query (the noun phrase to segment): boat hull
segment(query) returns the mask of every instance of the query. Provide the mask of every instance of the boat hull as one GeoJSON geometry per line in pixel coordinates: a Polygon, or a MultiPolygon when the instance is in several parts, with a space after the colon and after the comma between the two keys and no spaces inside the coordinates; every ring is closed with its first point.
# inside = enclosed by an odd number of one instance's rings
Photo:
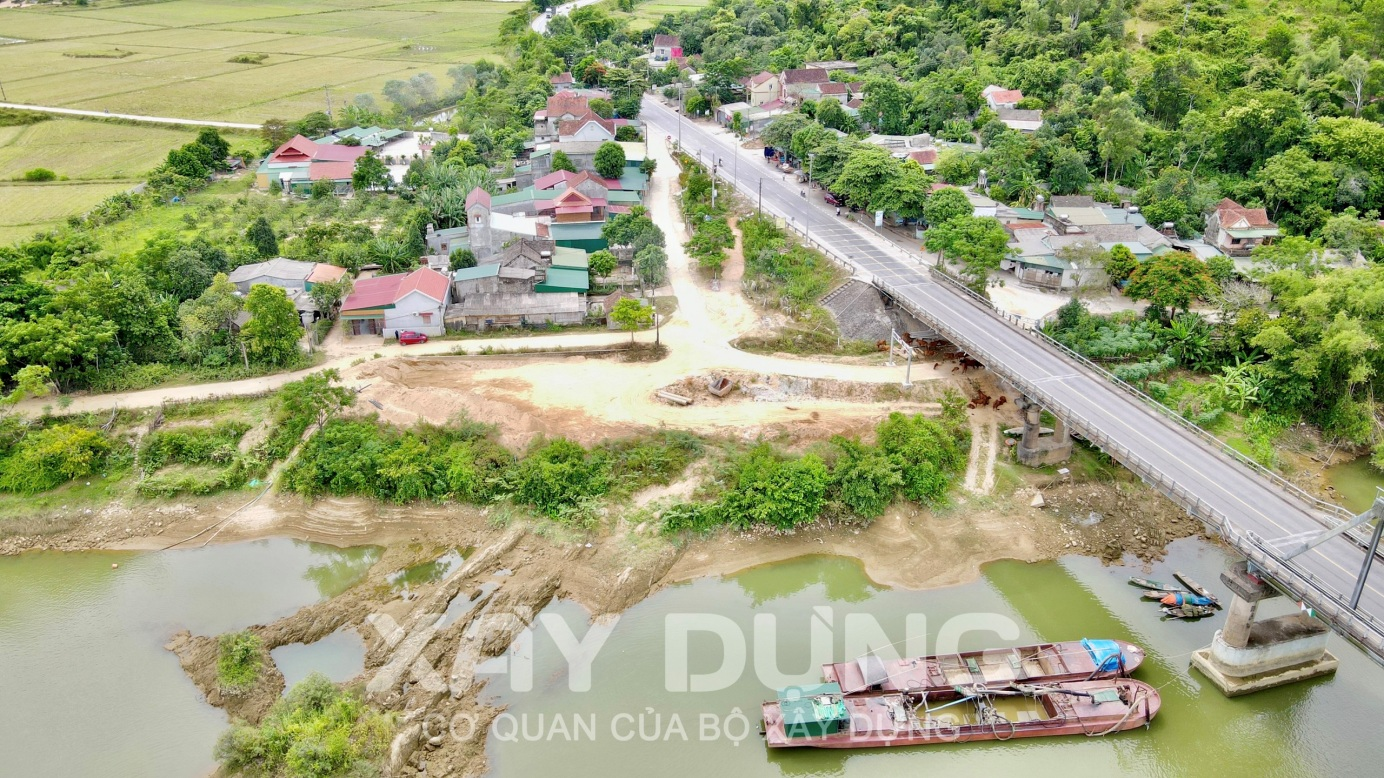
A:
{"type": "MultiPolygon", "coordinates": [[[[1126,678],[1055,685],[1069,691],[1090,693],[1102,689],[1118,689],[1120,700],[1099,702],[1057,694],[1052,702],[1035,702],[1035,698],[1023,698],[1029,705],[1040,706],[1032,719],[1021,721],[969,719],[965,715],[918,718],[915,712],[901,720],[895,717],[897,695],[845,698],[850,720],[840,732],[790,738],[777,702],[766,702],[763,707],[765,744],[771,748],[812,748],[863,749],[934,745],[1080,735],[1097,736],[1113,734],[1147,725],[1157,714],[1162,704],[1157,689],[1138,681],[1126,678]]],[[[938,711],[952,709],[945,705],[938,711]]]]}
{"type": "Polygon", "coordinates": [[[975,683],[997,686],[1013,683],[1051,683],[1111,678],[1130,675],[1142,664],[1145,654],[1139,646],[1121,641],[1091,641],[1087,640],[1040,644],[1019,647],[891,660],[883,660],[868,656],[853,661],[822,665],[824,682],[839,684],[846,695],[905,691],[917,694],[975,683]],[[1092,653],[1091,644],[1105,652],[1092,653]],[[1112,656],[1109,651],[1118,651],[1118,657],[1112,656]]]}

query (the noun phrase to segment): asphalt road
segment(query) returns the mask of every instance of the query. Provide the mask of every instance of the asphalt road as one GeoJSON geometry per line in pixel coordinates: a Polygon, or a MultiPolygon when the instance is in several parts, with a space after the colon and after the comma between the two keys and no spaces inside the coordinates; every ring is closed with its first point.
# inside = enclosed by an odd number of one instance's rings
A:
{"type": "MultiPolygon", "coordinates": [[[[577,8],[593,4],[602,0],[577,0],[554,7],[554,15],[566,15],[577,8]]],[[[531,23],[531,28],[536,32],[540,34],[545,34],[550,17],[546,14],[538,14],[531,23]]]]}
{"type": "MultiPolygon", "coordinates": [[[[680,138],[687,152],[718,163],[723,178],[734,181],[750,202],[786,220],[821,246],[854,266],[858,277],[866,277],[886,285],[894,295],[954,337],[959,345],[972,344],[972,354],[997,372],[1010,374],[1065,406],[1062,415],[1077,429],[1103,432],[1125,455],[1117,457],[1129,465],[1131,457],[1168,479],[1231,521],[1233,527],[1271,541],[1323,529],[1323,517],[1303,501],[1261,476],[1032,335],[1008,323],[950,285],[933,281],[922,258],[888,242],[859,221],[845,221],[820,202],[820,189],[803,195],[804,187],[765,164],[761,151],[740,149],[723,132],[679,118],[677,112],[654,98],[645,98],[642,116],[655,140],[660,135],[680,138]]],[[[1348,598],[1366,554],[1355,542],[1339,537],[1293,559],[1296,569],[1348,598]]],[[[1384,561],[1372,569],[1357,612],[1379,621],[1384,618],[1384,561]]],[[[1310,602],[1321,597],[1302,585],[1295,595],[1310,602]]],[[[1365,625],[1366,633],[1384,630],[1381,626],[1365,625]]]]}
{"type": "Polygon", "coordinates": [[[228,122],[124,114],[101,111],[75,109],[0,102],[0,108],[18,109],[37,112],[76,116],[119,119],[139,122],[193,126],[203,126],[230,129],[259,130],[261,125],[228,122]]]}

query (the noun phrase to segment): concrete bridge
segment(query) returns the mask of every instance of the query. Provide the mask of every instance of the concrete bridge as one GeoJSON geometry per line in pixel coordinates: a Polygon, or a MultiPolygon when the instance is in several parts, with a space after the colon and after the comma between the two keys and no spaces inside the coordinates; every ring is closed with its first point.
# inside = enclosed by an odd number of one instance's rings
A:
{"type": "Polygon", "coordinates": [[[858,276],[866,279],[1021,392],[1029,402],[1061,418],[1067,429],[1098,447],[1218,533],[1248,561],[1247,581],[1240,581],[1225,636],[1225,657],[1252,648],[1255,637],[1300,636],[1298,629],[1253,623],[1255,604],[1269,593],[1253,587],[1263,581],[1312,610],[1326,623],[1384,665],[1384,572],[1365,563],[1373,558],[1365,524],[1341,531],[1354,517],[1344,509],[1316,499],[1239,454],[1099,368],[1068,351],[1019,320],[996,311],[985,301],[859,222],[842,220],[820,204],[820,192],[809,190],[765,164],[759,150],[743,150],[725,133],[679,118],[677,112],[653,98],[646,98],[642,115],[652,139],[661,134],[680,139],[685,150],[716,166],[716,175],[738,187],[752,205],[778,217],[858,276]],[[1321,540],[1304,551],[1301,546],[1309,539],[1321,540]]]}

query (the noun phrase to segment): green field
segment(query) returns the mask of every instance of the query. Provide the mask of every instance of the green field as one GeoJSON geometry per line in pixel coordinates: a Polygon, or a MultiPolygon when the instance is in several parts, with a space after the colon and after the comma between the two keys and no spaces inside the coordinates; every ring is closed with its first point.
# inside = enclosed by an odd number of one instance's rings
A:
{"type": "Polygon", "coordinates": [[[710,4],[710,0],[651,0],[637,5],[633,14],[615,14],[631,17],[630,27],[634,30],[643,30],[652,27],[666,15],[699,9],[710,4]]]}
{"type": "Polygon", "coordinates": [[[444,85],[448,66],[496,52],[499,22],[517,5],[495,0],[323,0],[309,4],[275,0],[167,0],[124,5],[116,0],[93,0],[92,5],[0,10],[0,26],[5,36],[26,41],[0,47],[0,72],[9,102],[142,114],[259,123],[270,117],[293,119],[324,107],[327,87],[338,104],[360,93],[377,93],[386,81],[429,71],[444,85]],[[234,64],[231,57],[259,53],[268,55],[262,64],[234,64]],[[117,58],[72,56],[117,50],[131,54],[117,58]]]}
{"type": "Polygon", "coordinates": [[[61,223],[68,216],[82,214],[111,194],[131,189],[162,161],[169,150],[195,138],[194,131],[71,119],[57,119],[24,126],[0,127],[0,246],[61,223]],[[70,180],[36,184],[15,180],[33,168],[46,168],[70,180]]]}

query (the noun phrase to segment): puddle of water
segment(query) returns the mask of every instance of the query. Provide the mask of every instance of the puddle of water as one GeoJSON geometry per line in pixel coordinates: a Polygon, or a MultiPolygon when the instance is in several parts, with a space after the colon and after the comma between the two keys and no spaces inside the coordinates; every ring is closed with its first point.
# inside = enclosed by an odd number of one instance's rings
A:
{"type": "Polygon", "coordinates": [[[461,549],[453,549],[434,560],[409,567],[391,574],[387,579],[394,591],[408,594],[418,587],[442,580],[451,573],[474,552],[474,547],[466,547],[461,549]]]}
{"type": "Polygon", "coordinates": [[[295,643],[278,647],[271,651],[271,657],[285,679],[285,692],[314,672],[322,673],[334,682],[340,683],[353,679],[363,671],[366,647],[359,634],[350,629],[342,629],[311,644],[295,643]]]}
{"type": "Polygon", "coordinates": [[[1360,513],[1369,509],[1375,498],[1378,489],[1384,486],[1384,473],[1369,463],[1369,456],[1362,456],[1350,461],[1326,468],[1326,481],[1335,489],[1334,500],[1350,510],[1360,513]]]}
{"type": "Polygon", "coordinates": [[[498,582],[488,581],[479,585],[480,594],[475,597],[471,597],[472,590],[464,590],[452,599],[442,617],[439,629],[444,628],[454,622],[472,608],[475,602],[493,593],[499,586],[498,582]]]}

